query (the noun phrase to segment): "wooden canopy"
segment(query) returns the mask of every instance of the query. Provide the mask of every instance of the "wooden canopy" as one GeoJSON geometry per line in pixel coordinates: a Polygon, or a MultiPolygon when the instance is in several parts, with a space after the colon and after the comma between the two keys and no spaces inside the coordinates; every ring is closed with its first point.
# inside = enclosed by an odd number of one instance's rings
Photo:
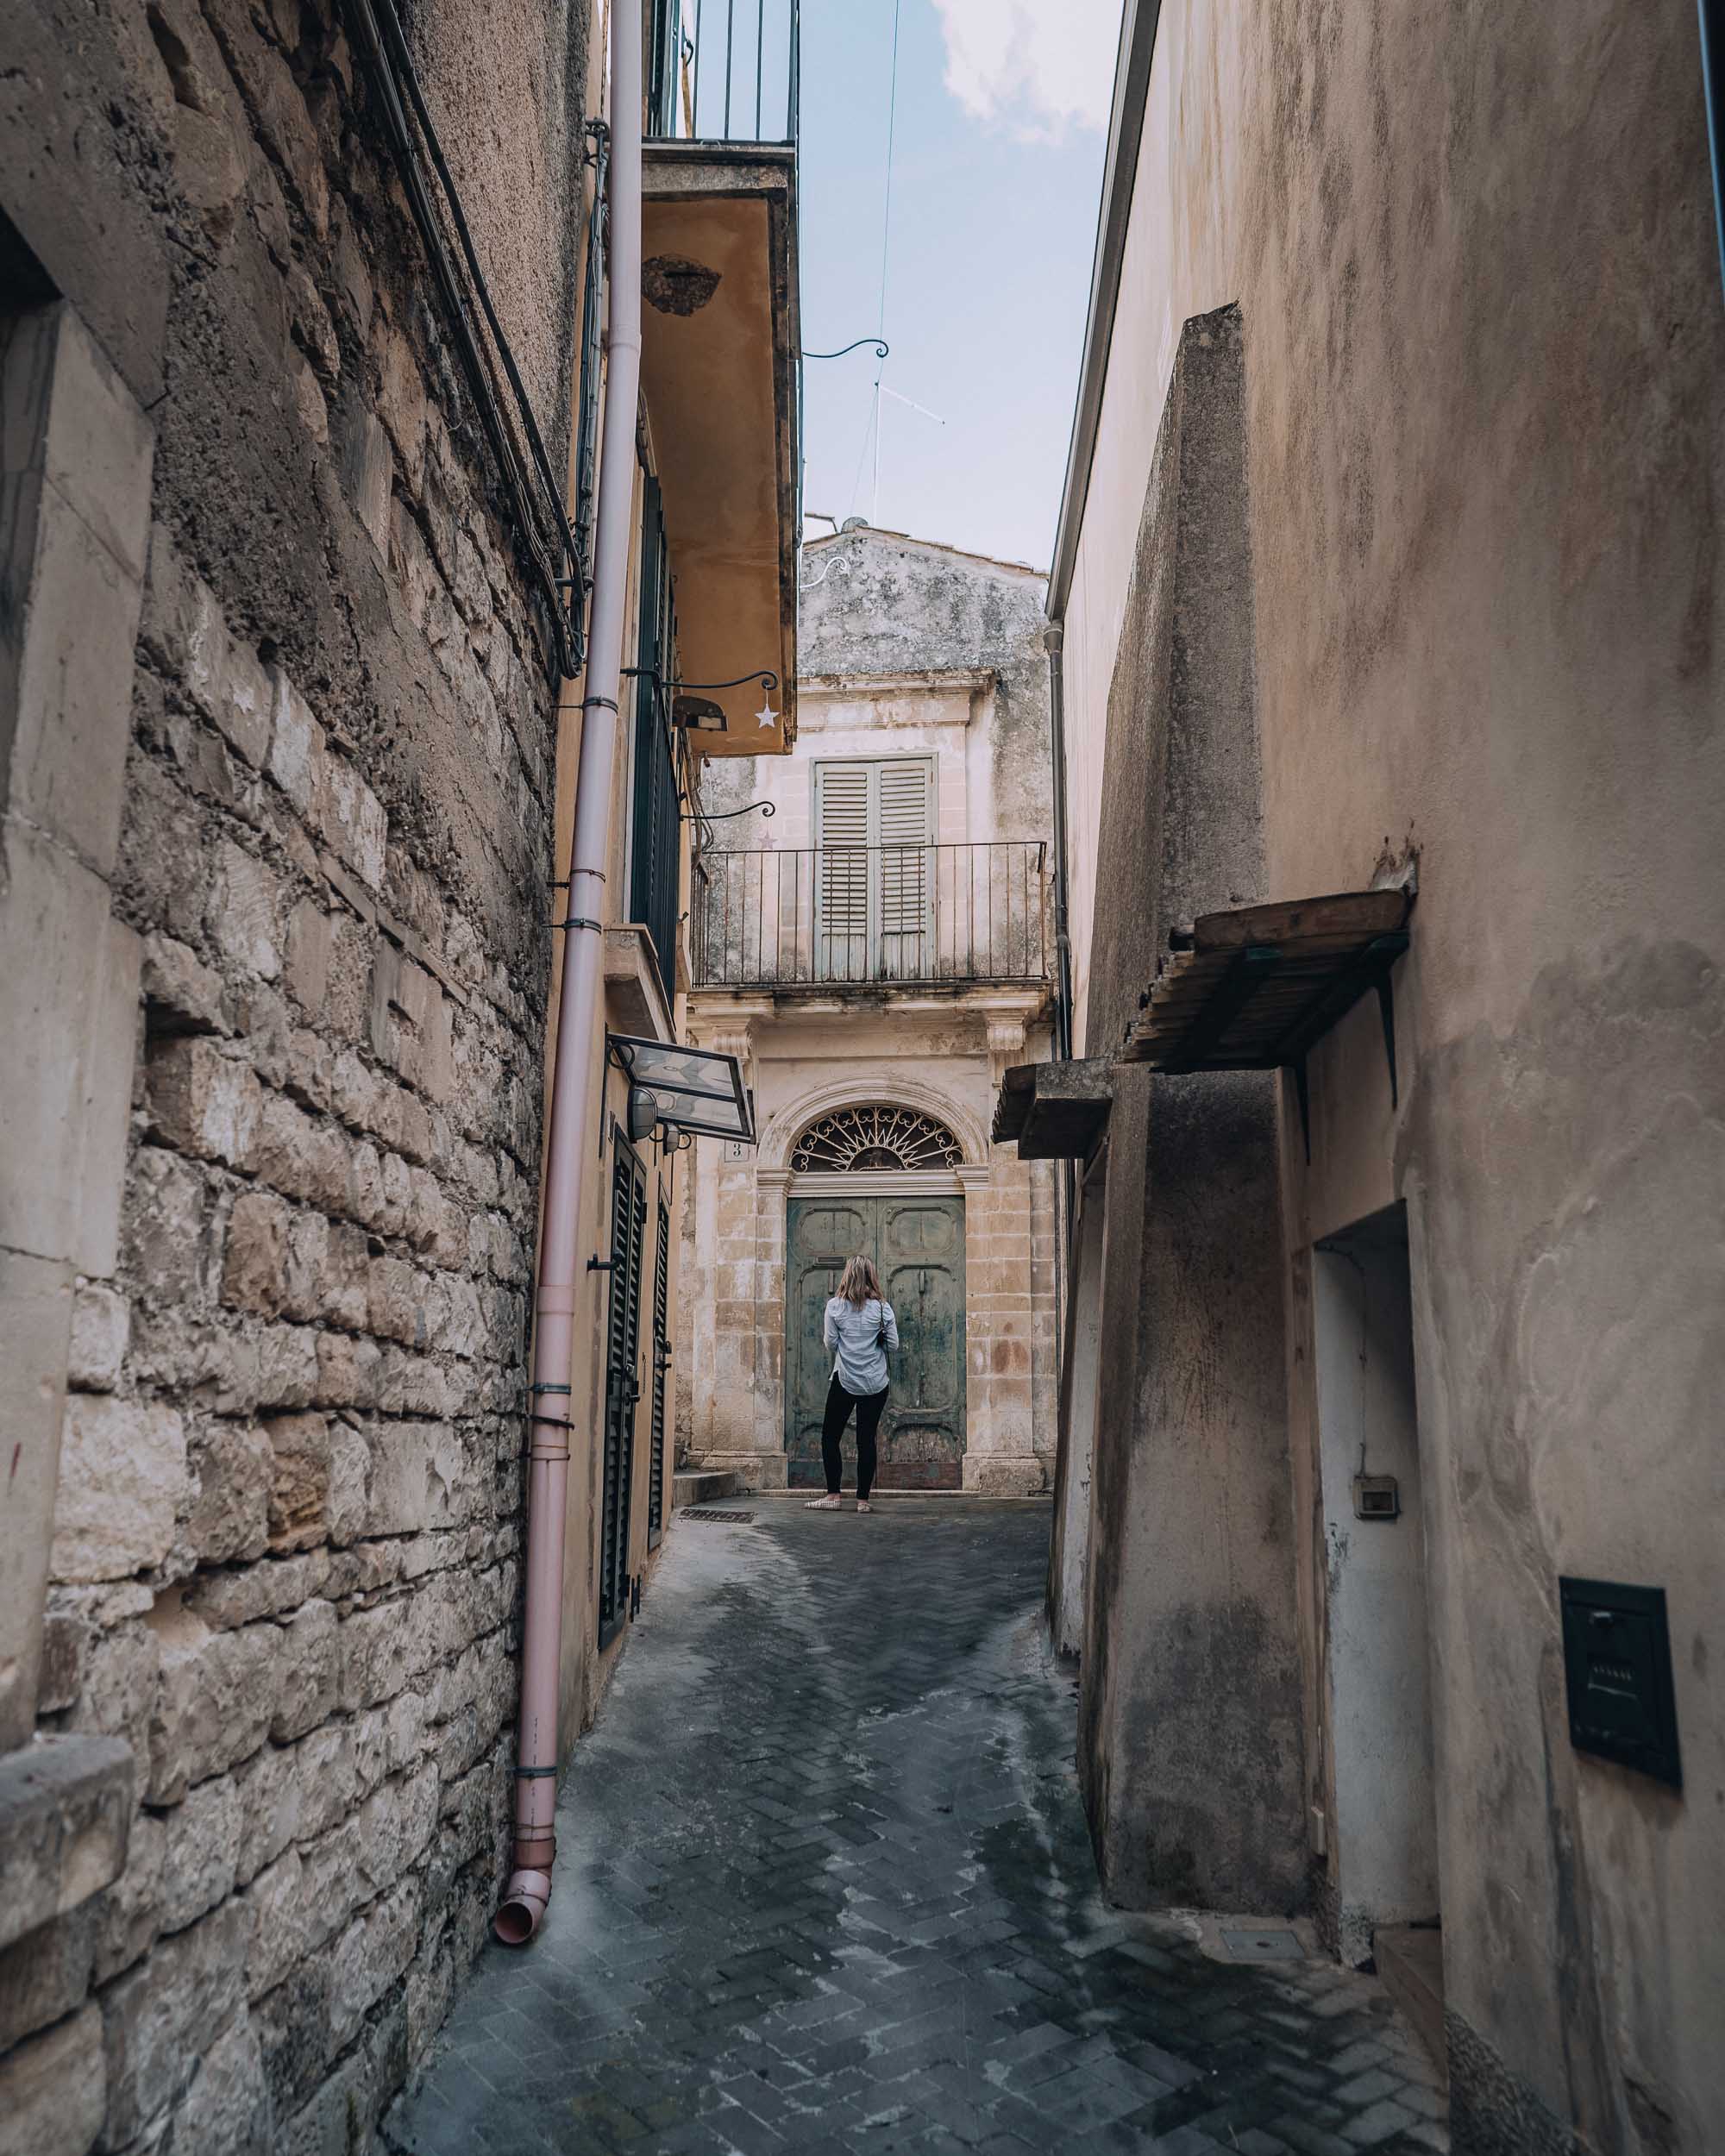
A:
{"type": "Polygon", "coordinates": [[[1371,987],[1387,998],[1389,969],[1408,945],[1409,893],[1392,888],[1283,902],[1207,915],[1195,921],[1188,940],[1164,962],[1119,1057],[1169,1072],[1301,1067],[1315,1043],[1371,987]]]}

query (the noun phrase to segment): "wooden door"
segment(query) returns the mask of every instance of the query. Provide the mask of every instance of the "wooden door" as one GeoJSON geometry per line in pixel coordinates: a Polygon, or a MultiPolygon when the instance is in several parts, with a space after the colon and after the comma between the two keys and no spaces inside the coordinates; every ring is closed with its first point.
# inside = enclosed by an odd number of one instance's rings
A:
{"type": "Polygon", "coordinates": [[[881,1482],[886,1488],[960,1488],[964,1447],[965,1313],[963,1208],[959,1196],[909,1195],[879,1200],[876,1261],[888,1299],[894,1309],[900,1342],[881,1432],[881,1482]]]}
{"type": "MultiPolygon", "coordinates": [[[[792,1487],[823,1487],[820,1432],[833,1360],[821,1337],[825,1308],[849,1257],[861,1250],[873,1256],[898,1320],[901,1351],[890,1358],[890,1399],[881,1426],[879,1482],[882,1488],[960,1488],[964,1444],[964,1300],[963,1199],[953,1194],[860,1195],[790,1200],[787,1208],[787,1469],[792,1487]]],[[[844,1440],[845,1481],[854,1479],[854,1422],[844,1440]]]]}

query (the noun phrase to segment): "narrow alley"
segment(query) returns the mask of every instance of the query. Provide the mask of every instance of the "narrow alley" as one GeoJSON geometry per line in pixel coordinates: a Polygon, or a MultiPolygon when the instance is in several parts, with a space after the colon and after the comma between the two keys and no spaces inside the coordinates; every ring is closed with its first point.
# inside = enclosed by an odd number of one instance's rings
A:
{"type": "MultiPolygon", "coordinates": [[[[414,2096],[398,2103],[384,2129],[396,2152],[711,2152],[1133,2150],[1164,2156],[1348,2156],[1367,2147],[1401,2156],[1449,2147],[1433,2068],[1375,1982],[1321,1959],[1241,1962],[1227,1958],[1228,1920],[1157,1920],[1115,1914],[1101,1901],[1071,1763],[1072,1677],[1048,1655],[1039,1614],[1050,1515],[1042,1504],[900,1496],[872,1518],[811,1514],[784,1498],[748,1500],[723,1520],[680,1520],[593,1734],[577,1750],[558,1811],[558,1888],[532,1954],[488,1946],[414,2096]]],[[[1247,1953],[1286,1952],[1295,1935],[1280,1925],[1233,1937],[1247,1953]]]]}

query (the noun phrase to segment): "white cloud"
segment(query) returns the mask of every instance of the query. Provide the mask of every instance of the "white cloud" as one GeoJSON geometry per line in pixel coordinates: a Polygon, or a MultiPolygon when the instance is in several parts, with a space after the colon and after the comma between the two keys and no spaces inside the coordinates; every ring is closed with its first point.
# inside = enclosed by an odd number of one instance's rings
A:
{"type": "Polygon", "coordinates": [[[1070,125],[1102,130],[1107,124],[1122,0],[933,0],[943,25],[946,53],[945,87],[963,108],[980,119],[1000,122],[1026,139],[1055,139],[1070,125]]]}

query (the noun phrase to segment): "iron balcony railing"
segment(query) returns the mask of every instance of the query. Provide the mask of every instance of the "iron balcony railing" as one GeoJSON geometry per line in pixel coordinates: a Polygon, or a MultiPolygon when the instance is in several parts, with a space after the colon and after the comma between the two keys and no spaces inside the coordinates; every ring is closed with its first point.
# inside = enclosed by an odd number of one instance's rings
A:
{"type": "Polygon", "coordinates": [[[800,61],[800,0],[653,0],[649,43],[646,56],[647,132],[651,139],[794,144],[797,141],[800,61]]]}
{"type": "Polygon", "coordinates": [[[731,987],[1041,981],[1046,979],[1050,934],[1046,843],[1033,840],[707,853],[695,864],[693,950],[695,986],[731,987]]]}

